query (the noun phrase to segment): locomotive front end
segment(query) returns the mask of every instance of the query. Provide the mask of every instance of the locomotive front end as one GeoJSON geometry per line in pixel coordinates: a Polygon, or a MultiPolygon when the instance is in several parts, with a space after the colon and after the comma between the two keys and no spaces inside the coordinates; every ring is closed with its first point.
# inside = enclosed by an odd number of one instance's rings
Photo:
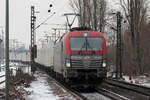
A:
{"type": "Polygon", "coordinates": [[[68,81],[72,81],[74,83],[82,84],[84,83],[93,84],[97,83],[106,77],[106,72],[107,74],[106,67],[106,42],[104,37],[102,33],[87,31],[86,32],[82,31],[83,32],[73,32],[69,34],[66,38],[65,42],[66,54],[67,54],[65,58],[65,67],[64,76],[68,81]]]}

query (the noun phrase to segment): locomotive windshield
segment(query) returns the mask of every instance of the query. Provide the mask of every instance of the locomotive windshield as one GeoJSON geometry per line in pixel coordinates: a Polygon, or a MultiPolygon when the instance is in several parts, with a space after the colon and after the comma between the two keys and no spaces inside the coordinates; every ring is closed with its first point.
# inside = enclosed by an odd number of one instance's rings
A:
{"type": "Polygon", "coordinates": [[[103,47],[103,39],[100,37],[71,37],[70,40],[70,47],[71,51],[102,51],[103,47]]]}

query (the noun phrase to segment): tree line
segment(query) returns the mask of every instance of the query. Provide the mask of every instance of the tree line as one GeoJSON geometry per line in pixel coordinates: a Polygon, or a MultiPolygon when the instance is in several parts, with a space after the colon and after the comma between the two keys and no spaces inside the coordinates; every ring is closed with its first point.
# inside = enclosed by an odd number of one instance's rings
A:
{"type": "MultiPolygon", "coordinates": [[[[124,73],[131,74],[132,74],[132,71],[133,67],[136,67],[136,72],[139,74],[150,73],[150,61],[149,63],[150,55],[150,42],[149,44],[150,38],[150,32],[149,9],[148,4],[149,6],[149,0],[118,0],[120,9],[117,10],[122,13],[123,19],[124,21],[122,22],[122,28],[124,31],[122,32],[123,44],[123,60],[122,58],[123,65],[123,69],[124,73]],[[126,22],[125,25],[123,22],[125,22],[126,22]]],[[[85,26],[90,27],[96,31],[105,32],[103,33],[111,34],[108,28],[107,23],[111,24],[113,23],[109,22],[107,18],[111,15],[107,13],[112,10],[111,9],[107,9],[108,5],[108,4],[107,0],[70,0],[70,4],[73,9],[75,13],[79,13],[80,15],[78,18],[79,22],[79,26],[85,26]]],[[[108,46],[108,66],[112,64],[116,65],[115,64],[115,56],[116,56],[115,52],[116,48],[115,47],[116,41],[115,43],[116,37],[116,33],[112,35],[107,40],[107,44],[112,44],[108,46]],[[112,42],[110,43],[108,43],[108,42],[112,42]]]]}
{"type": "Polygon", "coordinates": [[[75,13],[79,13],[80,15],[78,19],[79,19],[79,26],[84,26],[89,27],[97,31],[99,31],[103,32],[105,27],[105,23],[106,7],[106,1],[104,0],[71,0],[70,3],[70,4],[73,9],[75,13]]]}

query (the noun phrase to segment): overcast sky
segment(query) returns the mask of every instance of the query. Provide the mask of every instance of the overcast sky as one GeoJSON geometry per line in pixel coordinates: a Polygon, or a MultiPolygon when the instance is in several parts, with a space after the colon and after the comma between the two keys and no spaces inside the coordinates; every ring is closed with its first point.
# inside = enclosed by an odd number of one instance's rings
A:
{"type": "MultiPolygon", "coordinates": [[[[30,19],[31,9],[31,5],[34,5],[36,10],[37,11],[41,12],[36,14],[37,18],[36,26],[37,25],[38,25],[42,22],[49,16],[54,12],[56,12],[56,13],[51,19],[46,22],[49,24],[65,24],[66,20],[65,17],[61,16],[65,13],[72,12],[72,10],[70,6],[69,5],[69,0],[9,0],[10,2],[10,39],[17,39],[23,43],[27,44],[26,45],[26,47],[28,47],[30,43],[30,19]],[[48,13],[49,5],[52,4],[53,4],[52,11],[51,13],[48,13]]],[[[0,0],[0,26],[5,26],[5,0],[0,0]]],[[[42,26],[36,30],[37,36],[37,40],[43,36],[45,30],[50,32],[50,31],[52,27],[59,27],[57,26],[49,26],[44,25],[42,26]]],[[[115,0],[108,0],[111,1],[117,1],[115,0]]],[[[110,4],[113,5],[114,5],[114,3],[110,4]]],[[[0,33],[1,35],[1,31],[0,33]]]]}
{"type": "MultiPolygon", "coordinates": [[[[42,22],[49,16],[54,12],[56,12],[56,13],[52,18],[47,21],[47,23],[51,24],[55,23],[56,24],[61,24],[65,23],[65,17],[64,17],[61,15],[68,12],[72,12],[72,11],[68,3],[68,0],[9,0],[10,2],[10,39],[17,39],[23,43],[25,43],[27,47],[28,44],[29,46],[30,40],[30,18],[31,10],[30,12],[31,6],[32,5],[34,5],[36,10],[37,11],[41,12],[36,14],[37,18],[36,26],[42,22]],[[53,4],[52,11],[51,13],[48,13],[49,5],[52,4],[53,4]]],[[[0,0],[0,26],[5,26],[5,0],[0,0]]],[[[47,31],[51,30],[50,29],[50,27],[57,27],[55,26],[46,26],[44,25],[42,26],[36,30],[37,34],[37,38],[38,38],[42,37],[44,33],[42,32],[47,31]]]]}

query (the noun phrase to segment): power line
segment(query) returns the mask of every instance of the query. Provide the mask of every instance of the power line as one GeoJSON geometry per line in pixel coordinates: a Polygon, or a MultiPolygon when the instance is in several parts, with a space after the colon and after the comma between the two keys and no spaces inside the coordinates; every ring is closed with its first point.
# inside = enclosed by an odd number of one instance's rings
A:
{"type": "Polygon", "coordinates": [[[36,27],[33,29],[36,30],[38,28],[51,18],[55,13],[55,12],[47,18],[40,24],[36,27]]]}

